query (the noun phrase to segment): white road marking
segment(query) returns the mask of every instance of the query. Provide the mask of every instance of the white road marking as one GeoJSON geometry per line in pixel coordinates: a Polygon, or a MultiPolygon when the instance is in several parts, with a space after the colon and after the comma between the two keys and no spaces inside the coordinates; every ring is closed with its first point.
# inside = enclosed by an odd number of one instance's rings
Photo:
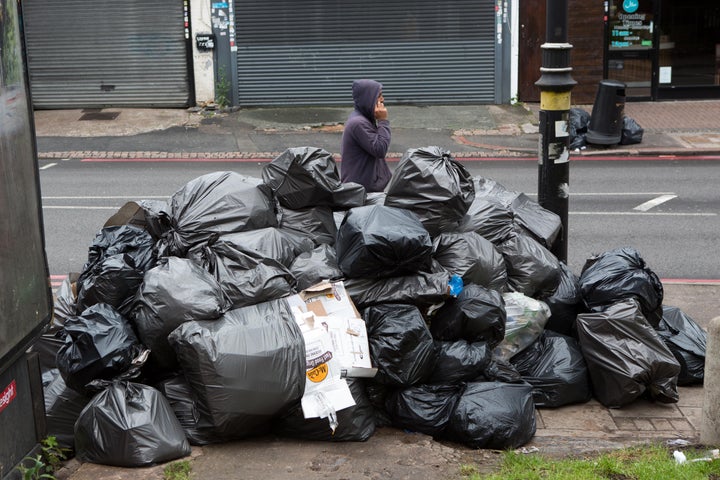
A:
{"type": "Polygon", "coordinates": [[[119,207],[107,206],[108,207],[102,206],[49,206],[43,205],[42,209],[60,209],[83,210],[118,210],[119,207]]]}
{"type": "Polygon", "coordinates": [[[661,195],[653,199],[643,203],[633,208],[635,210],[645,212],[659,205],[675,198],[677,198],[677,195],[671,194],[667,194],[665,195],[661,195]]]}
{"type": "Polygon", "coordinates": [[[42,199],[45,200],[72,200],[95,199],[112,199],[110,200],[119,199],[137,198],[142,199],[168,199],[170,196],[138,196],[125,195],[121,196],[43,196],[42,199]]]}
{"type": "Polygon", "coordinates": [[[57,163],[50,163],[46,165],[38,168],[41,170],[43,170],[48,169],[52,167],[57,165],[57,163]]]}
{"type": "Polygon", "coordinates": [[[717,216],[717,213],[688,213],[658,212],[581,212],[572,212],[572,211],[568,214],[579,215],[616,215],[639,216],[643,215],[648,216],[717,216]]]}

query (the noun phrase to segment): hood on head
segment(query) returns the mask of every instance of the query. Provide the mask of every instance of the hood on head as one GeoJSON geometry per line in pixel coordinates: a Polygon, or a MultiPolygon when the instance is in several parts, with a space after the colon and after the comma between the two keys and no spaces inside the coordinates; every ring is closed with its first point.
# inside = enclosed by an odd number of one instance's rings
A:
{"type": "Polygon", "coordinates": [[[374,112],[377,101],[382,91],[382,84],[374,80],[366,79],[354,80],[352,88],[353,94],[354,106],[362,115],[371,120],[374,120],[374,112]]]}

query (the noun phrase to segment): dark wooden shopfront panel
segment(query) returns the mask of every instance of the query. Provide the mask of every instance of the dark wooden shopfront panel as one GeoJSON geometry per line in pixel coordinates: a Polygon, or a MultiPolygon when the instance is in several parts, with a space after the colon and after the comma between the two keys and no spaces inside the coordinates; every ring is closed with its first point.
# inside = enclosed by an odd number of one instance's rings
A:
{"type": "MultiPolygon", "coordinates": [[[[571,53],[572,78],[578,83],[571,92],[572,104],[593,104],[597,87],[603,76],[603,45],[604,11],[602,2],[590,2],[578,0],[568,0],[568,41],[573,46],[571,53]]],[[[519,45],[518,100],[525,102],[540,102],[540,90],[534,83],[539,79],[542,56],[541,45],[546,41],[546,0],[520,0],[519,17],[520,28],[519,45]]]]}

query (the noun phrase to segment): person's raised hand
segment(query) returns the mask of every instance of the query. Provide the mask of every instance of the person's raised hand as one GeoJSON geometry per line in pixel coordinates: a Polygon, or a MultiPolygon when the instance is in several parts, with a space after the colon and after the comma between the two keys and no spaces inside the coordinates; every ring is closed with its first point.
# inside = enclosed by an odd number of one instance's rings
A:
{"type": "Polygon", "coordinates": [[[375,107],[374,114],[376,120],[387,120],[388,116],[388,112],[384,104],[384,100],[382,94],[378,99],[375,107]]]}

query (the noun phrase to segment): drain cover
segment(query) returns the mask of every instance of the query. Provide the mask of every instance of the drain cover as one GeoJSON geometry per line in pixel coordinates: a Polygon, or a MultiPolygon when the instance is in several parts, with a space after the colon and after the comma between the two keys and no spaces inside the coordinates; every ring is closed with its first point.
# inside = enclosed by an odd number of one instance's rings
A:
{"type": "Polygon", "coordinates": [[[89,120],[93,121],[98,120],[113,120],[117,118],[120,112],[100,112],[97,111],[93,112],[88,112],[83,114],[78,120],[89,120]]]}

